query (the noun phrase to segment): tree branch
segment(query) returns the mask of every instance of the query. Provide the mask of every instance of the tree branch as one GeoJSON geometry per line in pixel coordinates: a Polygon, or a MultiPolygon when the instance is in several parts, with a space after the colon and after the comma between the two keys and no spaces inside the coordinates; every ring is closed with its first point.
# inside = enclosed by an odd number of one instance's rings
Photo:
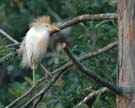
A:
{"type": "Polygon", "coordinates": [[[0,59],[0,63],[4,62],[10,59],[11,59],[11,57],[16,53],[9,53],[0,59]]]}
{"type": "Polygon", "coordinates": [[[13,38],[3,30],[1,28],[0,30],[0,34],[1,34],[7,38],[11,41],[16,44],[19,44],[19,42],[13,38]]]}
{"type": "Polygon", "coordinates": [[[17,44],[15,43],[11,44],[9,44],[5,46],[1,46],[0,49],[0,50],[6,48],[10,49],[10,47],[12,47],[20,45],[20,43],[17,44]]]}
{"type": "MultiPolygon", "coordinates": [[[[84,22],[94,20],[101,20],[112,19],[116,19],[117,18],[117,14],[115,13],[106,13],[104,14],[92,14],[94,15],[89,14],[81,15],[74,18],[70,20],[59,26],[59,27],[61,30],[75,24],[77,24],[81,22],[84,22]]],[[[59,31],[53,31],[52,34],[57,32],[59,31]]]]}
{"type": "MultiPolygon", "coordinates": [[[[117,40],[116,42],[113,42],[102,48],[97,50],[98,51],[91,52],[84,55],[78,58],[79,61],[83,61],[88,59],[94,56],[100,55],[101,54],[107,51],[112,48],[117,46],[118,44],[117,40]]],[[[69,62],[65,64],[59,68],[54,71],[54,73],[55,73],[61,70],[62,71],[63,71],[68,68],[72,66],[74,64],[71,62],[69,62]]]]}
{"type": "MultiPolygon", "coordinates": [[[[56,74],[56,75],[48,85],[48,86],[43,88],[40,92],[34,96],[28,101],[21,108],[26,108],[30,103],[33,102],[33,100],[37,99],[38,97],[41,96],[41,99],[44,95],[52,86],[57,80],[60,77],[63,72],[60,72],[56,74]]],[[[37,106],[38,103],[36,105],[37,106]]],[[[40,100],[42,100],[40,99],[40,100]]],[[[38,102],[38,101],[37,101],[38,102]]]]}
{"type": "Polygon", "coordinates": [[[94,91],[87,96],[82,100],[74,107],[72,108],[79,108],[80,105],[87,102],[89,100],[90,100],[95,97],[99,94],[106,93],[104,92],[110,91],[107,87],[103,87],[103,88],[98,89],[100,90],[94,91]]]}
{"type": "Polygon", "coordinates": [[[30,89],[26,91],[28,92],[26,92],[21,96],[16,99],[7,106],[4,108],[9,108],[16,104],[16,103],[24,98],[29,95],[32,91],[33,89],[34,91],[34,88],[38,86],[40,83],[46,79],[48,78],[46,77],[42,77],[41,79],[37,80],[35,84],[33,84],[31,88],[28,88],[30,89]]]}
{"type": "Polygon", "coordinates": [[[81,64],[80,63],[77,59],[73,54],[69,48],[66,43],[63,43],[62,46],[64,50],[67,55],[71,60],[76,67],[82,72],[89,76],[91,78],[92,78],[97,82],[98,82],[104,86],[108,87],[109,89],[113,91],[117,94],[120,94],[118,95],[122,94],[122,89],[117,86],[114,84],[106,80],[95,74],[95,72],[92,72],[94,71],[88,69],[84,66],[81,64]]]}

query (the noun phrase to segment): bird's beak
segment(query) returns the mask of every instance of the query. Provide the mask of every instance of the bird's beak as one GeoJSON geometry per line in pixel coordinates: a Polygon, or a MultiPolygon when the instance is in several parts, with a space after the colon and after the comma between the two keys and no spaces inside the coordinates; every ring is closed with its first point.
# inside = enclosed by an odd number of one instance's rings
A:
{"type": "Polygon", "coordinates": [[[55,30],[59,31],[60,29],[57,27],[53,25],[49,25],[49,27],[51,30],[55,30]]]}

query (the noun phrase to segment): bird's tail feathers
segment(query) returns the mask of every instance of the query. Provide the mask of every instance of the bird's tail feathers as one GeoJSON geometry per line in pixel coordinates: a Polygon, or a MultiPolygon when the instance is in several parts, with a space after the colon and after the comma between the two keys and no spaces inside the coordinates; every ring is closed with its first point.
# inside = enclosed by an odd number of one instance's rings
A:
{"type": "Polygon", "coordinates": [[[26,68],[24,67],[29,68],[29,63],[26,55],[24,53],[22,59],[22,60],[20,64],[22,66],[20,67],[26,68]]]}
{"type": "Polygon", "coordinates": [[[24,39],[20,46],[19,52],[19,56],[22,56],[22,60],[20,64],[20,65],[23,69],[24,67],[29,68],[29,63],[26,51],[25,41],[25,37],[24,39]]]}

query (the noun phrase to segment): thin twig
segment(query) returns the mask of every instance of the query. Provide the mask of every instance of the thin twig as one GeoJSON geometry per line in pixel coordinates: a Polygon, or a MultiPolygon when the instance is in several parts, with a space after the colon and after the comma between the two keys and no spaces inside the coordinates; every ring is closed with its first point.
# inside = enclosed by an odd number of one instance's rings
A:
{"type": "Polygon", "coordinates": [[[31,88],[28,88],[30,89],[26,91],[28,92],[26,92],[21,96],[16,99],[4,108],[9,108],[16,104],[16,103],[24,98],[30,94],[34,88],[38,86],[40,83],[46,79],[48,78],[46,77],[42,77],[41,79],[37,80],[35,84],[33,84],[31,88]]]}
{"type": "Polygon", "coordinates": [[[87,68],[78,61],[80,60],[77,60],[77,59],[73,54],[70,49],[65,42],[64,44],[63,42],[62,46],[65,52],[69,58],[70,58],[73,63],[79,70],[87,75],[91,78],[92,78],[97,82],[103,85],[104,86],[108,87],[108,88],[117,94],[120,94],[118,95],[122,94],[122,89],[117,86],[113,83],[110,82],[95,74],[96,73],[91,70],[87,68]]]}
{"type": "Polygon", "coordinates": [[[82,100],[74,107],[72,108],[78,108],[81,104],[85,103],[95,97],[99,94],[106,93],[104,92],[110,91],[107,87],[103,87],[103,88],[98,89],[100,90],[94,91],[87,96],[82,100]]]}
{"type": "Polygon", "coordinates": [[[1,34],[7,38],[11,41],[16,44],[19,44],[19,42],[12,37],[4,31],[5,30],[0,29],[0,34],[1,34]]]}
{"type": "Polygon", "coordinates": [[[0,63],[5,62],[7,60],[11,59],[11,55],[12,56],[16,53],[8,53],[8,54],[0,59],[0,63]]]}
{"type": "Polygon", "coordinates": [[[12,47],[20,45],[20,43],[17,44],[15,43],[11,44],[9,44],[5,46],[1,46],[0,49],[6,48],[10,49],[10,47],[12,47]]]}
{"type": "Polygon", "coordinates": [[[42,63],[40,65],[42,69],[43,69],[45,73],[51,77],[53,77],[53,76],[50,71],[48,71],[42,63]]]}
{"type": "MultiPolygon", "coordinates": [[[[40,96],[42,98],[44,95],[52,86],[57,80],[61,75],[63,73],[61,72],[57,73],[56,75],[51,81],[48,85],[48,86],[43,88],[39,93],[34,96],[21,107],[21,108],[25,108],[32,102],[40,96]]],[[[38,101],[37,105],[39,103],[38,101]]],[[[39,101],[41,100],[40,98],[39,101]]]]}

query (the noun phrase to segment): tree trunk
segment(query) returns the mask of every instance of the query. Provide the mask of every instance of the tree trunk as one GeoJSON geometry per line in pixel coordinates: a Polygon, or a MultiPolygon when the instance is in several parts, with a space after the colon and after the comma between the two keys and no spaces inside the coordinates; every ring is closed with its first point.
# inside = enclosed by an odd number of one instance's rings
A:
{"type": "Polygon", "coordinates": [[[118,96],[117,99],[117,108],[135,108],[135,0],[118,0],[118,26],[119,44],[119,68],[118,83],[117,81],[118,86],[123,88],[125,92],[125,96],[118,96]]]}

